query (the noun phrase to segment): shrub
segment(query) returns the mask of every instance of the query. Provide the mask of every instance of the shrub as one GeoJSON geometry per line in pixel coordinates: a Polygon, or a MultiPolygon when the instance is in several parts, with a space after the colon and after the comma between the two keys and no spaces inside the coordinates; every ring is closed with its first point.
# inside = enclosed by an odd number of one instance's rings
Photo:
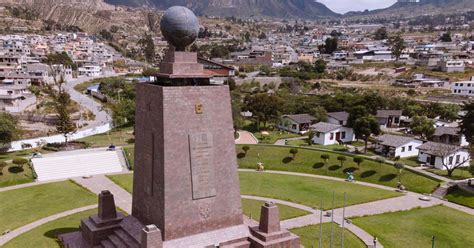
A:
{"type": "Polygon", "coordinates": [[[382,157],[378,157],[374,160],[378,163],[381,164],[385,162],[385,159],[382,157]]]}
{"type": "Polygon", "coordinates": [[[364,160],[365,159],[361,157],[357,157],[357,156],[353,158],[353,161],[358,165],[358,169],[360,169],[360,165],[364,160]]]}
{"type": "Polygon", "coordinates": [[[250,151],[250,147],[248,146],[243,146],[242,149],[243,150],[246,155],[249,149],[250,151]]]}
{"type": "Polygon", "coordinates": [[[0,161],[0,175],[3,175],[3,169],[9,165],[5,162],[3,161],[0,161]]]}
{"type": "Polygon", "coordinates": [[[293,158],[293,160],[298,152],[298,149],[297,148],[293,148],[291,149],[290,150],[290,154],[292,154],[293,158]]]}
{"type": "Polygon", "coordinates": [[[17,157],[19,158],[14,158],[12,161],[12,163],[16,165],[21,168],[26,164],[28,163],[28,160],[23,158],[17,157]]]}

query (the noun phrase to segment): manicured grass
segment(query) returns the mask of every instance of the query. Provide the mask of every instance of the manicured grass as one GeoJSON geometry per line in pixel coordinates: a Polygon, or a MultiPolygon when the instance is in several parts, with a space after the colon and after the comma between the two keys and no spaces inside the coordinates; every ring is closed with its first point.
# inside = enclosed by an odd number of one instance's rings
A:
{"type": "Polygon", "coordinates": [[[376,236],[385,248],[414,247],[426,248],[431,247],[431,242],[432,236],[436,236],[436,247],[441,247],[460,248],[471,247],[474,242],[474,238],[472,226],[474,222],[474,216],[443,206],[435,206],[435,207],[383,214],[353,219],[353,223],[359,226],[372,235],[376,236]]]}
{"type": "Polygon", "coordinates": [[[428,171],[438,175],[455,180],[461,180],[465,179],[472,178],[472,176],[469,172],[467,168],[460,168],[454,171],[451,177],[449,177],[447,176],[447,172],[446,170],[442,170],[430,168],[426,170],[428,171]]]}
{"type": "Polygon", "coordinates": [[[474,194],[472,194],[461,189],[456,189],[444,197],[448,200],[448,201],[462,205],[472,208],[474,208],[474,194]]]}
{"type": "Polygon", "coordinates": [[[239,172],[240,177],[241,193],[244,195],[251,195],[260,196],[284,200],[316,208],[320,208],[321,197],[323,197],[323,209],[331,209],[332,192],[335,192],[335,208],[343,207],[343,193],[347,192],[347,205],[354,205],[393,197],[400,196],[395,192],[372,188],[365,186],[348,183],[329,180],[306,177],[252,172],[239,172]]]}
{"type": "Polygon", "coordinates": [[[29,231],[13,239],[2,247],[7,248],[13,248],[28,247],[43,248],[60,247],[57,241],[57,236],[61,234],[72,232],[79,230],[80,220],[89,216],[97,213],[97,209],[95,209],[71,215],[54,221],[52,221],[47,223],[29,231]]]}
{"type": "Polygon", "coordinates": [[[127,158],[132,169],[133,169],[134,165],[134,145],[131,145],[123,147],[123,149],[127,158]]]}
{"type": "MultiPolygon", "coordinates": [[[[342,154],[312,149],[299,148],[294,160],[289,152],[291,147],[252,145],[246,155],[241,151],[241,146],[237,146],[239,168],[243,168],[256,169],[258,162],[262,162],[267,170],[289,171],[330,176],[334,177],[347,178],[346,172],[353,171],[356,180],[361,181],[395,187],[397,186],[398,178],[398,170],[392,165],[381,163],[366,159],[361,165],[361,169],[357,170],[357,166],[353,161],[353,157],[346,155],[346,160],[342,168],[339,162],[336,158],[342,154]],[[322,154],[328,154],[330,157],[326,167],[321,157],[322,154]]],[[[403,170],[402,175],[402,182],[409,190],[422,193],[430,193],[438,186],[439,182],[434,180],[414,173],[407,170],[403,170]]]]}
{"type": "MultiPolygon", "coordinates": [[[[301,244],[305,247],[309,248],[313,247],[319,247],[320,231],[320,225],[313,225],[299,228],[291,229],[291,233],[292,232],[300,237],[301,244]]],[[[351,232],[345,229],[344,234],[344,247],[357,248],[365,248],[366,246],[360,239],[351,232]]],[[[323,223],[322,243],[322,247],[330,247],[331,227],[331,223],[323,223]]],[[[334,229],[333,238],[333,247],[341,247],[342,235],[342,228],[337,224],[333,222],[333,231],[334,229]]]]}
{"type": "Polygon", "coordinates": [[[259,143],[264,144],[274,144],[277,140],[291,138],[301,137],[301,135],[288,132],[284,131],[280,131],[278,130],[276,131],[266,131],[270,134],[268,135],[263,135],[261,134],[263,133],[259,132],[254,133],[255,137],[259,140],[259,143]]]}
{"type": "Polygon", "coordinates": [[[418,157],[416,156],[413,157],[401,158],[397,161],[400,162],[401,162],[408,166],[414,167],[418,167],[420,166],[420,162],[417,161],[418,157]]]}
{"type": "Polygon", "coordinates": [[[133,191],[133,174],[120,174],[118,175],[108,175],[107,177],[113,181],[115,183],[130,193],[134,192],[133,191]]]}
{"type": "Polygon", "coordinates": [[[0,176],[0,187],[5,187],[20,184],[29,183],[34,181],[33,175],[31,170],[29,166],[24,164],[23,168],[20,168],[10,162],[9,162],[7,167],[4,168],[0,176]]]}
{"type": "MultiPolygon", "coordinates": [[[[260,217],[261,209],[265,202],[263,201],[254,200],[248,199],[242,199],[242,206],[244,214],[249,217],[251,216],[253,220],[259,221],[260,217]]],[[[309,212],[295,208],[284,205],[278,204],[277,205],[279,209],[280,216],[280,220],[283,220],[290,219],[310,214],[309,212]]]]}
{"type": "MultiPolygon", "coordinates": [[[[332,197],[333,190],[336,196],[335,201],[335,207],[343,207],[343,193],[347,191],[347,205],[352,205],[399,196],[398,193],[344,182],[340,182],[329,180],[306,177],[274,174],[250,172],[239,172],[240,178],[241,193],[244,195],[252,195],[278,199],[284,200],[297,203],[311,207],[319,208],[322,195],[324,202],[323,209],[330,209],[330,204],[332,197]]],[[[124,174],[120,175],[107,176],[113,181],[129,192],[132,192],[133,178],[133,174],[124,174]]]]}
{"type": "Polygon", "coordinates": [[[96,203],[97,199],[95,195],[72,182],[68,181],[63,181],[18,189],[2,192],[0,192],[0,233],[8,229],[12,230],[21,226],[54,214],[96,203]]]}
{"type": "Polygon", "coordinates": [[[133,127],[128,127],[124,128],[119,128],[114,130],[109,133],[105,133],[92,136],[81,139],[79,141],[87,142],[88,143],[93,147],[106,147],[110,145],[111,144],[113,144],[117,146],[121,146],[128,145],[129,140],[130,141],[134,141],[130,139],[134,139],[133,132],[133,127]]]}
{"type": "Polygon", "coordinates": [[[329,150],[338,151],[343,151],[348,149],[345,146],[341,145],[336,145],[338,144],[333,145],[329,145],[325,146],[317,144],[311,144],[313,145],[309,146],[306,140],[290,140],[292,141],[288,141],[287,145],[292,146],[299,146],[313,148],[317,148],[329,150]]]}

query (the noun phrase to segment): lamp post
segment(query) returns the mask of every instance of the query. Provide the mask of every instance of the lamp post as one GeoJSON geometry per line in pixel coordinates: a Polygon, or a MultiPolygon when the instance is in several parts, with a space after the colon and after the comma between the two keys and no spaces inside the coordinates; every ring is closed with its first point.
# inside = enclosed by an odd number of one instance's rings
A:
{"type": "Polygon", "coordinates": [[[435,242],[436,238],[433,234],[432,239],[432,248],[435,248],[435,242]]]}

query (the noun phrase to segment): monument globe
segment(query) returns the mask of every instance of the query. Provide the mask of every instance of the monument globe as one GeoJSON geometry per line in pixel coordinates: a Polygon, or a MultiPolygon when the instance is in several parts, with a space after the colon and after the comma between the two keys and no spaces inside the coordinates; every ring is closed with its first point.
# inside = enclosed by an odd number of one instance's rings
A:
{"type": "Polygon", "coordinates": [[[177,51],[184,51],[186,47],[192,44],[196,39],[198,35],[199,31],[199,24],[198,19],[194,13],[186,7],[180,6],[173,6],[168,9],[163,16],[160,24],[162,33],[165,38],[171,45],[175,47],[177,51]]]}

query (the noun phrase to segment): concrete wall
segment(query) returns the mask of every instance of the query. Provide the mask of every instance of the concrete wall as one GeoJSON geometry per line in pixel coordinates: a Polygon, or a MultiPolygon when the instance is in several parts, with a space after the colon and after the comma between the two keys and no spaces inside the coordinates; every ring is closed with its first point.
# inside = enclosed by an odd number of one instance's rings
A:
{"type": "MultiPolygon", "coordinates": [[[[8,151],[10,152],[24,150],[21,145],[28,144],[32,146],[28,148],[35,148],[43,145],[47,143],[56,143],[65,142],[65,139],[63,135],[55,135],[51,136],[32,139],[15,141],[10,144],[10,148],[8,151]]],[[[101,126],[96,127],[83,130],[77,132],[69,136],[68,141],[76,140],[90,136],[98,134],[105,133],[113,128],[110,123],[108,123],[101,126]]]]}

